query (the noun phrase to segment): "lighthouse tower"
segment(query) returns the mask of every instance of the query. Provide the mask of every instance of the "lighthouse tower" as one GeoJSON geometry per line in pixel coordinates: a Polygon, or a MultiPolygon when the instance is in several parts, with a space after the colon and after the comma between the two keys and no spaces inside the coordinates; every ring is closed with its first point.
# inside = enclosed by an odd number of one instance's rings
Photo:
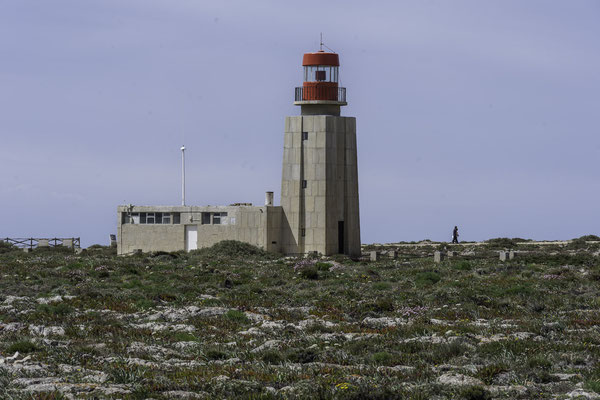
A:
{"type": "Polygon", "coordinates": [[[357,258],[361,253],[356,140],[356,121],[354,117],[339,116],[341,107],[346,105],[346,89],[339,86],[339,54],[321,51],[303,54],[303,85],[295,89],[295,104],[300,106],[300,116],[286,116],[282,176],[281,206],[283,210],[282,227],[282,251],[287,254],[316,252],[326,255],[345,254],[357,258]]]}

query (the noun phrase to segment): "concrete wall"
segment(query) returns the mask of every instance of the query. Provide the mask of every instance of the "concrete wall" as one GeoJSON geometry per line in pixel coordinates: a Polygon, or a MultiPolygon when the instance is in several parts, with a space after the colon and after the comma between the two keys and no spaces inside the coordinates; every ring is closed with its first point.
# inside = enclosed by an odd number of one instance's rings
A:
{"type": "Polygon", "coordinates": [[[338,233],[339,220],[344,222],[344,253],[354,256],[360,256],[360,228],[359,219],[356,132],[355,118],[325,115],[304,116],[286,117],[282,171],[281,206],[283,210],[282,223],[284,228],[282,234],[282,251],[286,253],[303,253],[314,251],[327,255],[338,253],[339,248],[338,233]],[[303,141],[303,132],[306,132],[307,138],[303,141]],[[306,188],[301,187],[306,180],[306,188]]]}
{"type": "Polygon", "coordinates": [[[139,249],[144,252],[157,251],[177,251],[185,249],[185,226],[194,225],[198,228],[197,248],[210,246],[223,240],[239,240],[275,252],[280,251],[280,244],[281,220],[282,212],[281,207],[265,206],[260,207],[246,206],[196,206],[192,207],[170,206],[134,206],[131,210],[126,206],[118,206],[117,249],[118,254],[129,254],[139,249]],[[180,213],[180,224],[141,224],[123,223],[122,214],[130,212],[134,213],[149,212],[161,212],[180,213]],[[203,212],[216,213],[227,212],[227,217],[222,217],[221,224],[202,224],[201,216],[203,212]]]}

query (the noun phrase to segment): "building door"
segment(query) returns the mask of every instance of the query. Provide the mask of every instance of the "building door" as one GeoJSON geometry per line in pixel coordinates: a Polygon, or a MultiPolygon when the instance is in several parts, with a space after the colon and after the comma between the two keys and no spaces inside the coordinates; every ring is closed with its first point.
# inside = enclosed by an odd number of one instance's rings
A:
{"type": "Polygon", "coordinates": [[[340,254],[344,254],[344,236],[345,238],[344,231],[344,221],[338,221],[338,253],[340,254]]]}
{"type": "Polygon", "coordinates": [[[197,225],[186,225],[185,228],[185,251],[189,251],[197,249],[197,244],[198,234],[197,229],[198,229],[197,225]]]}

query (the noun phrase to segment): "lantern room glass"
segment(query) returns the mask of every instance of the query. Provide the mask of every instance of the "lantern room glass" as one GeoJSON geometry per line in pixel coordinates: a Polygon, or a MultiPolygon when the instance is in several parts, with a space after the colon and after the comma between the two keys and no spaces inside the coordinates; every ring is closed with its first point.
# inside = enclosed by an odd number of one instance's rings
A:
{"type": "Polygon", "coordinates": [[[318,66],[304,66],[304,82],[333,82],[338,83],[339,66],[330,66],[320,65],[318,66]]]}

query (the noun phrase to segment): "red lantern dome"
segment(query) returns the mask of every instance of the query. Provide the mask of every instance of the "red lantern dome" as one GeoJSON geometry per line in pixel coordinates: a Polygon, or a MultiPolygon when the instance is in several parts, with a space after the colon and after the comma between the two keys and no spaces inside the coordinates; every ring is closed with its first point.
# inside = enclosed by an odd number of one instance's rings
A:
{"type": "Polygon", "coordinates": [[[296,88],[295,104],[299,105],[316,104],[325,104],[346,105],[346,93],[345,88],[338,87],[339,73],[339,58],[338,54],[321,51],[304,54],[302,63],[304,70],[303,86],[296,88]]]}

